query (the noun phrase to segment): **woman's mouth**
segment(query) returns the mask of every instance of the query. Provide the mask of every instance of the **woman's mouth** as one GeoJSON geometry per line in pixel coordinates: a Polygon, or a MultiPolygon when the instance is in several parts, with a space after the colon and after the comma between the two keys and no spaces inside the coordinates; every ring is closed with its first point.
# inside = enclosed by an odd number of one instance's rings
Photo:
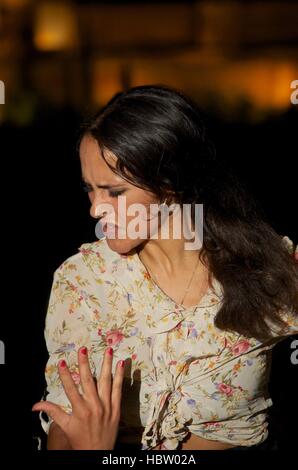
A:
{"type": "Polygon", "coordinates": [[[109,231],[114,230],[117,226],[115,224],[109,223],[105,223],[103,226],[103,231],[106,232],[104,231],[109,231]]]}
{"type": "Polygon", "coordinates": [[[118,233],[118,226],[115,224],[109,223],[105,223],[102,228],[103,233],[108,237],[116,237],[117,231],[118,233]]]}

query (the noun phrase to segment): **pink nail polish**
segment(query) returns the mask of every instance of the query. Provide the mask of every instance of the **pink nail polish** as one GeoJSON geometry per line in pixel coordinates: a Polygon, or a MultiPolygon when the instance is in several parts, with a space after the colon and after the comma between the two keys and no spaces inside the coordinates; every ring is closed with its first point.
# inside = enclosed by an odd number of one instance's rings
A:
{"type": "Polygon", "coordinates": [[[86,356],[87,354],[87,349],[88,348],[84,347],[80,350],[81,354],[82,354],[86,356]]]}
{"type": "Polygon", "coordinates": [[[111,348],[108,348],[108,353],[111,357],[113,354],[113,348],[109,347],[111,348]]]}
{"type": "Polygon", "coordinates": [[[59,363],[59,367],[64,368],[66,367],[66,361],[65,360],[61,360],[59,363]]]}

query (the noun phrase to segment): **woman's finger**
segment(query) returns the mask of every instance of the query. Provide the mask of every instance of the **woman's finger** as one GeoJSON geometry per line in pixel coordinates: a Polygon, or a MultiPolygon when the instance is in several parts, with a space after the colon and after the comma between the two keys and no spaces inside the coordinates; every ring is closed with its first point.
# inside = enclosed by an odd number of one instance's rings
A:
{"type": "Polygon", "coordinates": [[[65,360],[61,360],[58,364],[58,369],[60,378],[66,394],[71,404],[73,410],[81,408],[83,404],[83,400],[73,380],[70,372],[68,368],[65,360]]]}
{"type": "Polygon", "coordinates": [[[44,401],[36,403],[32,408],[32,411],[43,411],[59,425],[64,432],[67,428],[68,422],[69,424],[70,415],[61,409],[61,407],[51,402],[45,401],[44,401]]]}
{"type": "Polygon", "coordinates": [[[97,389],[99,397],[104,406],[105,410],[109,412],[111,405],[111,396],[112,374],[113,348],[108,348],[105,352],[101,368],[100,374],[97,380],[97,389]]]}
{"type": "Polygon", "coordinates": [[[80,377],[80,381],[82,388],[83,393],[85,398],[92,399],[98,401],[96,386],[94,382],[94,379],[91,372],[88,356],[88,351],[86,347],[79,348],[78,357],[79,369],[80,377]]]}
{"type": "Polygon", "coordinates": [[[125,364],[125,362],[126,361],[122,360],[118,362],[116,369],[115,375],[113,381],[111,397],[111,406],[112,408],[111,419],[115,421],[120,419],[121,405],[122,392],[124,376],[125,364]]]}

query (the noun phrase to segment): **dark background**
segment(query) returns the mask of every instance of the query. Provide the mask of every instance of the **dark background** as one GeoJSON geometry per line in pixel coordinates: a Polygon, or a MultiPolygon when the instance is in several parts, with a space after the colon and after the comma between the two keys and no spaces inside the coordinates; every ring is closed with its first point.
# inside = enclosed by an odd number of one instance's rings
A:
{"type": "MultiPolygon", "coordinates": [[[[2,185],[2,307],[0,338],[6,345],[6,364],[0,367],[2,430],[0,447],[36,451],[37,442],[34,436],[44,437],[37,415],[31,414],[31,406],[40,399],[44,389],[43,371],[47,358],[43,335],[44,321],[54,270],[84,242],[95,240],[94,222],[89,215],[88,197],[81,191],[79,159],[75,149],[81,123],[118,91],[138,84],[162,83],[178,87],[195,99],[201,107],[211,137],[215,142],[219,157],[231,165],[259,201],[267,219],[280,235],[288,235],[296,244],[298,237],[294,198],[297,176],[297,150],[298,106],[290,103],[290,82],[298,78],[298,16],[297,3],[272,1],[256,2],[202,2],[129,2],[58,2],[64,9],[41,11],[47,3],[27,0],[5,1],[0,5],[0,78],[5,84],[5,105],[0,105],[0,141],[2,185]],[[59,30],[59,17],[65,27],[59,30]]],[[[287,451],[295,447],[298,410],[294,380],[298,368],[290,362],[292,336],[274,347],[270,389],[274,405],[271,411],[270,443],[279,449],[287,451]]]]}

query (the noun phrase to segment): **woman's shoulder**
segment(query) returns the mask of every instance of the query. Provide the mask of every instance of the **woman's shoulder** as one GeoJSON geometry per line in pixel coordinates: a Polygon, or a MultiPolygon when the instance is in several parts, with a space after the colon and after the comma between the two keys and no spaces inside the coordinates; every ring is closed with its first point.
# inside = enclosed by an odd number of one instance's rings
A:
{"type": "Polygon", "coordinates": [[[111,250],[108,246],[105,238],[91,242],[87,242],[80,245],[77,252],[64,260],[57,269],[55,273],[59,273],[63,272],[64,274],[73,272],[74,273],[86,273],[91,271],[94,275],[98,276],[109,272],[117,261],[121,258],[121,255],[111,250]]]}
{"type": "Polygon", "coordinates": [[[103,238],[92,242],[84,243],[79,247],[79,254],[83,262],[88,263],[95,261],[98,265],[101,272],[105,272],[109,266],[119,260],[122,256],[110,249],[107,243],[106,238],[103,238]]]}

